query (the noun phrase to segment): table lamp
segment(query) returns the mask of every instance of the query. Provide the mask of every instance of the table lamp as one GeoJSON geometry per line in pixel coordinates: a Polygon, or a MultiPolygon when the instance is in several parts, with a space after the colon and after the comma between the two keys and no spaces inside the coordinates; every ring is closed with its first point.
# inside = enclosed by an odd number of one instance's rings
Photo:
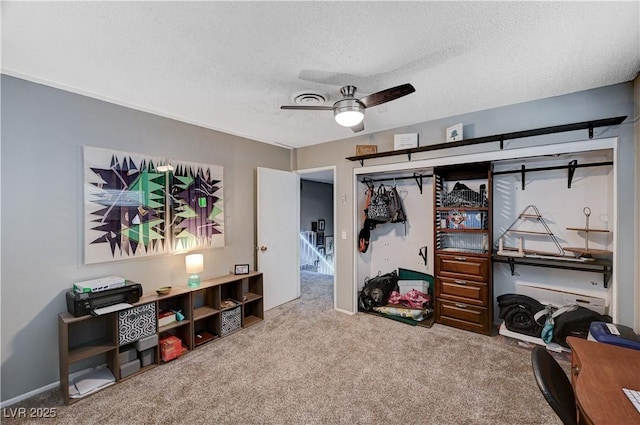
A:
{"type": "Polygon", "coordinates": [[[200,286],[200,278],[198,273],[204,270],[203,261],[203,254],[190,254],[185,257],[186,272],[190,274],[188,281],[188,286],[191,288],[195,288],[200,286]]]}

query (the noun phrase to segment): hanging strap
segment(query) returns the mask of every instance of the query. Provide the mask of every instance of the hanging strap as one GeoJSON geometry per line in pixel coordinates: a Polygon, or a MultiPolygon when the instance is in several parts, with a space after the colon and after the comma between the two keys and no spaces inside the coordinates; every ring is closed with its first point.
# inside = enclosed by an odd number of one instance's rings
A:
{"type": "Polygon", "coordinates": [[[554,324],[554,318],[555,318],[562,314],[566,312],[572,311],[577,309],[579,305],[575,304],[569,304],[561,307],[554,311],[553,310],[553,306],[547,305],[544,310],[541,310],[534,315],[534,319],[539,325],[539,318],[546,316],[546,323],[554,324]]]}

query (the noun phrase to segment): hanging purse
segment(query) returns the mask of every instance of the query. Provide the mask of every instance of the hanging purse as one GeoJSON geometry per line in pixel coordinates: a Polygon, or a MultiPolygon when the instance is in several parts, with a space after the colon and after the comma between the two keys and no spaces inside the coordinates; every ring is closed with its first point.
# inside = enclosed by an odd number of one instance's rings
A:
{"type": "Polygon", "coordinates": [[[391,212],[389,204],[389,197],[387,191],[381,183],[376,193],[372,196],[370,205],[367,210],[367,218],[381,223],[391,221],[391,212]]]}
{"type": "Polygon", "coordinates": [[[390,220],[393,223],[403,223],[407,221],[405,210],[404,210],[400,196],[395,185],[388,192],[391,217],[390,220]]]}

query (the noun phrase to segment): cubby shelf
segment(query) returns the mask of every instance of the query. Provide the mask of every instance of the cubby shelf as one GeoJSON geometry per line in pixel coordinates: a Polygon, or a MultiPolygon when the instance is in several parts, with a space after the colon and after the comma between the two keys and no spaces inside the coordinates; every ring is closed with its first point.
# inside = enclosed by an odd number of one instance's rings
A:
{"type": "MultiPolygon", "coordinates": [[[[185,318],[159,327],[156,320],[156,333],[160,338],[165,335],[174,335],[181,339],[186,351],[184,355],[195,349],[201,349],[220,339],[263,320],[263,275],[259,272],[252,272],[242,275],[229,275],[202,281],[198,288],[174,287],[170,293],[165,295],[148,294],[141,297],[134,307],[150,304],[154,307],[155,314],[161,311],[180,311],[185,318]],[[230,330],[222,333],[222,315],[234,313],[234,309],[240,309],[239,314],[235,314],[230,330]],[[228,299],[233,299],[236,305],[223,309],[221,303],[228,299]],[[199,341],[206,337],[205,341],[199,341]]],[[[159,345],[154,348],[153,363],[143,366],[137,371],[122,377],[120,372],[121,362],[119,354],[121,350],[126,350],[132,343],[120,344],[118,328],[118,312],[96,317],[90,315],[75,317],[65,312],[58,315],[60,383],[65,404],[70,404],[100,391],[96,391],[79,398],[71,398],[69,392],[73,366],[85,367],[86,361],[100,367],[104,362],[115,378],[115,383],[132,378],[162,364],[159,345]]]]}

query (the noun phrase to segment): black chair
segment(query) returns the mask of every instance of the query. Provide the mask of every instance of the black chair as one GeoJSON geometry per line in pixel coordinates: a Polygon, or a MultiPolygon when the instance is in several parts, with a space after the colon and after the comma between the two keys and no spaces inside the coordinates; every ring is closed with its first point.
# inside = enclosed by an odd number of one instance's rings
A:
{"type": "Polygon", "coordinates": [[[547,350],[541,346],[535,346],[531,355],[533,372],[538,386],[546,400],[565,425],[577,425],[577,414],[575,398],[572,385],[569,379],[562,368],[547,350]]]}

